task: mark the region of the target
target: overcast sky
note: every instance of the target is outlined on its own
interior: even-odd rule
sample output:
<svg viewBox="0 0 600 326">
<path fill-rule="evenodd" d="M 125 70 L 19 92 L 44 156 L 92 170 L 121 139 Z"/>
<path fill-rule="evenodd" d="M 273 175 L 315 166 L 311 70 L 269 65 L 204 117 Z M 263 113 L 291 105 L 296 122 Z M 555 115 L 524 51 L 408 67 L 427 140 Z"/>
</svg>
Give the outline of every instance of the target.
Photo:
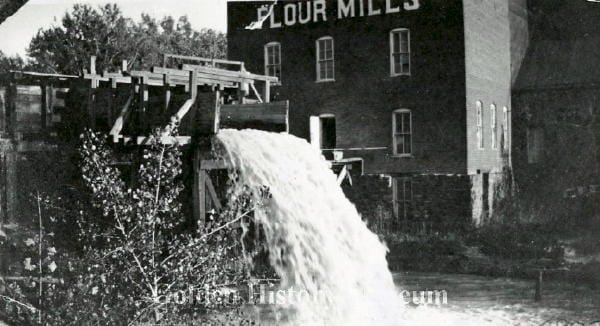
<svg viewBox="0 0 600 326">
<path fill-rule="evenodd" d="M 122 10 L 124 15 L 138 21 L 142 13 L 147 13 L 154 17 L 159 18 L 169 15 L 177 18 L 186 14 L 194 29 L 212 28 L 222 32 L 226 32 L 226 0 L 114 0 L 110 1 L 104 0 L 31 0 L 14 15 L 10 17 L 0 25 L 0 50 L 9 55 L 19 54 L 26 55 L 26 49 L 31 39 L 40 28 L 46 28 L 53 25 L 60 25 L 60 20 L 64 14 L 68 10 L 76 3 L 83 3 L 90 4 L 96 7 L 107 2 L 117 3 Z"/>
</svg>

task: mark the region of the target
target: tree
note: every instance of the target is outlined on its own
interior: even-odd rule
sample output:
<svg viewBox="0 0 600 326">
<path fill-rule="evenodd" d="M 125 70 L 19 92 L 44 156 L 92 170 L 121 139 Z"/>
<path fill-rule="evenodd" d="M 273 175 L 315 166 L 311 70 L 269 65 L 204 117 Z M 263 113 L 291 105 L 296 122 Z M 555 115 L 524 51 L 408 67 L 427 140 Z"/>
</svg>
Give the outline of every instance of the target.
<svg viewBox="0 0 600 326">
<path fill-rule="evenodd" d="M 11 70 L 23 70 L 23 69 L 26 65 L 25 61 L 19 56 L 18 55 L 14 56 L 6 56 L 1 50 L 0 52 L 0 74 L 3 73 L 9 72 Z"/>
<path fill-rule="evenodd" d="M 180 146 L 160 144 L 160 131 L 156 131 L 150 146 L 144 149 L 136 177 L 136 188 L 129 188 L 123 180 L 119 169 L 112 164 L 114 160 L 113 153 L 107 144 L 105 135 L 87 132 L 83 136 L 83 145 L 80 150 L 83 159 L 81 167 L 84 180 L 92 192 L 92 204 L 101 211 L 102 224 L 95 221 L 84 221 L 82 230 L 91 237 L 83 242 L 94 243 L 87 252 L 93 263 L 87 268 L 93 276 L 92 292 L 102 304 L 97 307 L 99 315 L 103 315 L 112 324 L 124 321 L 141 320 L 159 321 L 165 313 L 169 318 L 178 315 L 181 310 L 190 310 L 189 306 L 174 305 L 173 299 L 181 299 L 180 293 L 189 298 L 190 292 L 196 300 L 211 295 L 214 301 L 195 302 L 191 309 L 209 309 L 231 304 L 235 306 L 242 302 L 218 298 L 213 295 L 222 288 L 236 284 L 243 280 L 244 274 L 239 262 L 241 258 L 239 236 L 231 225 L 247 215 L 248 211 L 239 213 L 239 207 L 235 206 L 221 214 L 220 224 L 202 232 L 185 229 L 179 194 L 183 188 L 180 176 L 182 170 L 181 151 Z"/>
<path fill-rule="evenodd" d="M 169 15 L 158 21 L 143 13 L 139 24 L 124 16 L 116 4 L 108 4 L 96 9 L 88 5 L 77 4 L 61 19 L 61 26 L 40 29 L 29 45 L 28 54 L 33 58 L 48 72 L 71 74 L 80 74 L 88 69 L 90 56 L 97 56 L 97 71 L 113 71 L 120 66 L 122 60 L 128 60 L 128 69 L 146 69 L 162 63 L 162 53 L 169 53 L 216 58 L 225 58 L 226 39 L 224 34 L 209 29 L 193 30 L 186 16 L 180 17 L 177 21 Z"/>
</svg>

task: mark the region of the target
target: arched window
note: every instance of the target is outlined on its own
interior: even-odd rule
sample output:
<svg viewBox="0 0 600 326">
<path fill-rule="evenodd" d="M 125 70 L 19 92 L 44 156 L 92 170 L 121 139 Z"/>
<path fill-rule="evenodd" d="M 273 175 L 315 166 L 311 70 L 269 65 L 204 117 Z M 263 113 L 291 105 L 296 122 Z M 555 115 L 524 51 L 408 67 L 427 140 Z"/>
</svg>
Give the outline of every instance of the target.
<svg viewBox="0 0 600 326">
<path fill-rule="evenodd" d="M 498 148 L 497 147 L 497 118 L 496 113 L 497 109 L 495 104 L 491 104 L 490 107 L 490 116 L 491 122 L 490 120 L 491 130 L 491 147 L 494 149 Z"/>
<path fill-rule="evenodd" d="M 334 81 L 335 77 L 334 60 L 334 41 L 332 37 L 326 36 L 319 38 L 316 42 L 316 69 L 317 81 Z"/>
<path fill-rule="evenodd" d="M 406 75 L 410 75 L 410 31 L 405 28 L 397 28 L 390 32 L 390 76 Z"/>
<path fill-rule="evenodd" d="M 483 117 L 482 102 L 477 100 L 476 105 L 476 117 L 477 134 L 478 148 L 480 149 L 484 149 L 483 125 Z"/>
<path fill-rule="evenodd" d="M 412 139 L 412 114 L 410 110 L 406 109 L 401 109 L 393 111 L 393 151 L 394 155 L 401 156 L 411 156 L 413 152 Z"/>
<path fill-rule="evenodd" d="M 270 76 L 277 77 L 281 80 L 281 46 L 279 42 L 270 42 L 265 45 L 264 49 L 264 53 L 265 59 L 264 58 L 265 68 L 265 75 Z"/>
</svg>

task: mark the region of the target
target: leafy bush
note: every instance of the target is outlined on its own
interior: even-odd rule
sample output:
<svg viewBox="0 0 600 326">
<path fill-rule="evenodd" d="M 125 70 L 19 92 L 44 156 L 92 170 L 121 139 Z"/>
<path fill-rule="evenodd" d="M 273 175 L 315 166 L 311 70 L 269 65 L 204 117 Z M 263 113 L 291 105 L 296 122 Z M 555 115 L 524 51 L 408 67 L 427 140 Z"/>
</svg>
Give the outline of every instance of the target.
<svg viewBox="0 0 600 326">
<path fill-rule="evenodd" d="M 510 259 L 522 259 L 526 260 L 548 258 L 546 259 L 560 260 L 563 258 L 564 250 L 557 237 L 554 230 L 545 225 L 537 224 L 512 223 L 508 224 L 498 224 L 486 226 L 476 230 L 468 237 L 467 244 L 479 247 L 482 253 L 494 257 Z"/>
<path fill-rule="evenodd" d="M 84 203 L 62 202 L 63 210 L 50 209 L 50 205 L 40 206 L 40 220 L 43 213 L 47 213 L 45 219 L 61 219 L 65 216 L 71 217 L 71 228 L 81 246 L 72 253 L 63 248 L 56 253 L 39 255 L 29 249 L 38 248 L 34 231 L 22 235 L 32 238 L 33 243 L 17 238 L 5 244 L 25 248 L 17 253 L 20 257 L 33 257 L 20 267 L 31 281 L 11 284 L 5 287 L 5 308 L 1 313 L 8 321 L 20 324 L 36 324 L 41 317 L 43 325 L 79 325 L 98 324 L 123 325 L 137 322 L 172 323 L 185 318 L 192 320 L 210 320 L 212 312 L 238 320 L 245 319 L 233 313 L 242 300 L 228 300 L 237 287 L 246 280 L 246 270 L 242 263 L 241 232 L 232 225 L 249 214 L 248 203 L 238 200 L 231 203 L 223 211 L 215 213 L 216 218 L 203 229 L 187 227 L 185 216 L 182 212 L 180 194 L 183 188 L 181 177 L 182 166 L 181 149 L 176 145 L 167 145 L 159 142 L 159 131 L 155 133 L 151 144 L 143 149 L 135 178 L 135 186 L 129 186 L 118 167 L 113 162 L 117 160 L 104 135 L 88 131 L 82 135 L 81 158 L 81 173 L 85 184 L 91 193 Z M 52 282 L 45 282 L 40 298 L 35 277 L 41 276 L 35 262 L 38 257 L 45 267 L 51 263 L 58 265 Z M 183 293 L 191 295 L 197 300 L 184 305 L 176 301 Z M 51 236 L 45 236 L 43 247 L 49 249 L 56 247 Z M 199 300 L 205 294 L 211 294 L 211 300 Z M 42 231 L 49 234 L 47 225 Z"/>
<path fill-rule="evenodd" d="M 389 250 L 388 259 L 392 268 L 426 271 L 460 271 L 463 258 L 466 248 L 461 238 L 454 234 L 441 235 L 437 234 L 428 234 L 414 235 L 406 233 L 396 232 L 386 232 L 380 235 L 383 242 L 387 245 Z"/>
</svg>

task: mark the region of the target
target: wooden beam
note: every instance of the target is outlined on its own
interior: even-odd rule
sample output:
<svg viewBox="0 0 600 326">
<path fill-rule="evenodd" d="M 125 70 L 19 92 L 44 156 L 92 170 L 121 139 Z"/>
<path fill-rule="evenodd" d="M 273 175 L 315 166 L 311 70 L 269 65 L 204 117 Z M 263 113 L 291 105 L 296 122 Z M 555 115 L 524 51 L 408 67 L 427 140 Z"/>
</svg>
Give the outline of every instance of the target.
<svg viewBox="0 0 600 326">
<path fill-rule="evenodd" d="M 264 102 L 259 93 L 255 87 L 254 83 L 250 84 L 250 85 L 255 95 L 260 103 L 263 103 Z"/>
<path fill-rule="evenodd" d="M 243 62 L 239 61 L 226 60 L 222 59 L 210 58 L 190 56 L 171 54 L 164 54 L 163 59 L 163 66 L 166 66 L 167 60 L 169 58 L 174 58 L 201 62 L 208 63 L 217 63 L 233 65 L 238 65 L 243 66 Z"/>
<path fill-rule="evenodd" d="M 346 165 L 344 165 L 341 170 L 339 174 L 338 173 L 337 181 L 338 185 L 341 185 L 346 177 L 347 173 L 347 170 Z"/>
<path fill-rule="evenodd" d="M 206 220 L 206 179 L 207 175 L 205 171 L 199 170 L 197 172 L 197 181 L 196 185 L 198 189 L 198 224 L 204 227 Z"/>
<path fill-rule="evenodd" d="M 130 73 L 132 77 L 147 77 L 147 84 L 154 86 L 161 86 L 165 85 L 164 79 L 164 75 L 167 74 L 168 76 L 169 84 L 178 85 L 182 85 L 184 86 L 189 85 L 189 74 L 187 71 L 175 70 L 173 71 L 178 71 L 181 73 L 174 74 L 162 73 L 143 71 L 131 71 Z M 197 79 L 197 85 L 222 85 L 223 87 L 227 87 L 232 88 L 236 87 L 234 83 L 230 81 L 216 79 L 214 78 L 203 78 L 199 76 Z M 165 69 L 164 67 L 159 69 Z"/>
<path fill-rule="evenodd" d="M 287 131 L 288 111 L 288 101 L 282 101 L 282 102 L 247 104 L 222 105 L 220 108 L 219 129 L 224 128 L 242 128 L 242 127 L 254 124 L 263 124 L 272 125 L 279 131 Z"/>
<path fill-rule="evenodd" d="M 110 132 L 109 133 L 113 138 L 113 142 L 118 142 L 121 130 L 122 130 L 125 121 L 129 115 L 130 111 L 131 104 L 133 100 L 135 94 L 131 94 L 128 98 L 120 113 L 115 122 Z"/>
<path fill-rule="evenodd" d="M 231 76 L 230 71 L 226 70 L 219 69 L 213 68 L 195 69 L 187 69 L 183 70 L 159 67 L 152 67 L 152 73 L 157 74 L 167 74 L 174 77 L 186 77 L 189 75 L 189 71 L 196 71 L 198 75 L 198 79 L 207 81 L 206 84 L 210 83 L 217 84 L 222 82 L 227 83 L 249 82 L 253 82 L 254 80 L 248 76 L 241 76 L 239 72 L 233 72 L 236 76 Z M 208 73 L 204 70 L 209 69 Z"/>
<path fill-rule="evenodd" d="M 264 96 L 264 102 L 269 103 L 271 95 L 270 94 L 270 90 L 271 82 L 267 80 L 266 82 L 265 80 L 264 91 L 263 98 Z"/>
<path fill-rule="evenodd" d="M 180 108 L 177 112 L 177 113 L 170 119 L 175 121 L 173 122 L 180 122 L 183 118 L 189 111 L 190 109 L 193 105 L 195 101 L 194 99 L 188 99 Z"/>
<path fill-rule="evenodd" d="M 147 106 L 148 96 L 148 90 L 146 84 L 146 79 L 142 77 L 138 79 L 138 112 L 139 114 L 137 123 L 141 128 L 145 133 L 148 128 Z"/>
<path fill-rule="evenodd" d="M 194 150 L 193 167 L 193 175 L 194 177 L 192 190 L 193 210 L 194 219 L 197 221 L 198 228 L 202 231 L 205 225 L 205 206 L 206 202 L 205 193 L 205 180 L 202 179 L 201 168 L 201 152 L 198 148 Z"/>
<path fill-rule="evenodd" d="M 205 170 L 224 169 L 228 169 L 230 166 L 223 160 L 201 160 L 199 166 L 201 170 Z"/>
<path fill-rule="evenodd" d="M 216 75 L 223 76 L 232 77 L 240 79 L 245 79 L 263 81 L 278 82 L 279 80 L 277 77 L 254 74 L 246 71 L 234 71 L 223 69 L 207 67 L 203 66 L 195 65 L 184 64 L 182 67 L 183 70 L 196 70 L 201 73 L 209 75 Z"/>
<path fill-rule="evenodd" d="M 159 140 L 160 144 L 173 145 L 177 144 L 180 145 L 186 145 L 191 143 L 191 136 L 172 136 L 162 135 Z M 153 140 L 153 136 L 138 136 L 136 140 L 136 145 L 149 145 Z"/>
<path fill-rule="evenodd" d="M 95 75 L 96 73 L 96 56 L 91 56 L 90 59 L 90 74 Z"/>
<path fill-rule="evenodd" d="M 188 73 L 189 77 L 190 97 L 190 98 L 193 102 L 196 99 L 198 90 L 198 84 L 197 80 L 198 74 L 196 71 L 191 71 Z"/>
<path fill-rule="evenodd" d="M 164 86 L 163 84 L 164 92 L 164 108 L 163 106 L 164 112 L 168 112 L 169 110 L 170 105 L 171 101 L 171 93 L 170 86 L 168 82 L 168 75 L 164 75 L 163 78 Z"/>
<path fill-rule="evenodd" d="M 205 173 L 205 184 L 211 199 L 214 205 L 217 210 L 221 210 L 222 206 L 220 202 L 213 184 L 211 179 L 207 172 L 204 170 L 202 170 L 201 173 Z"/>
</svg>

